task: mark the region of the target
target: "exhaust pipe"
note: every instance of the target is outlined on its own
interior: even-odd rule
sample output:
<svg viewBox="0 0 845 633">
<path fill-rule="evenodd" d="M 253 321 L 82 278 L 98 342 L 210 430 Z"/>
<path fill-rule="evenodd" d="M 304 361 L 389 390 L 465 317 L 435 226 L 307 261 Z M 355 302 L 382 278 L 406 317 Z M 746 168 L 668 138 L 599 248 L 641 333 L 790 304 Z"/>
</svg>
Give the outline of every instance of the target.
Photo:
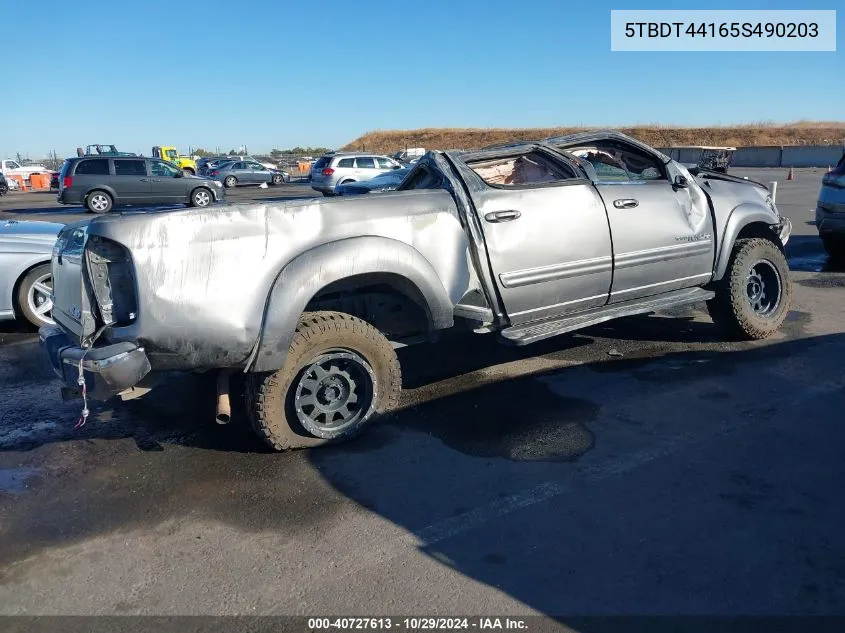
<svg viewBox="0 0 845 633">
<path fill-rule="evenodd" d="M 230 391 L 230 378 L 232 373 L 232 369 L 224 369 L 219 371 L 217 378 L 216 401 L 216 415 L 215 420 L 217 424 L 224 425 L 229 423 L 231 419 Z"/>
</svg>

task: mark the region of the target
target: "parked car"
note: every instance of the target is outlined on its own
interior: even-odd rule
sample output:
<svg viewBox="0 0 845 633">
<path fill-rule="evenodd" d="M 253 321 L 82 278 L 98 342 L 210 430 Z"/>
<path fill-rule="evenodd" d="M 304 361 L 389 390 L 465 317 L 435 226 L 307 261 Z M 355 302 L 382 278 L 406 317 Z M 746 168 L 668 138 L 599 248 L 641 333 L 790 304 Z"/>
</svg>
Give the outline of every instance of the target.
<svg viewBox="0 0 845 633">
<path fill-rule="evenodd" d="M 463 332 L 496 336 L 506 344 L 524 345 L 614 319 L 702 301 L 727 336 L 760 340 L 779 330 L 790 308 L 792 293 L 784 247 L 792 231 L 763 184 L 712 172 L 695 176 L 669 157 L 621 133 L 589 132 L 473 153 L 428 152 L 394 192 L 329 200 L 301 200 L 164 214 L 127 214 L 117 223 L 102 217 L 68 227 L 60 234 L 52 262 L 57 327 L 42 327 L 40 336 L 55 373 L 73 390 L 82 371 L 89 397 L 135 396 L 174 370 L 218 372 L 218 422 L 230 420 L 229 377 L 235 372 L 246 375 L 246 408 L 255 431 L 275 450 L 309 447 L 350 437 L 398 403 L 402 377 L 395 347 L 433 338 L 438 331 L 458 326 Z"/>
<path fill-rule="evenodd" d="M 411 167 L 405 167 L 394 170 L 380 174 L 369 180 L 358 182 L 350 182 L 336 186 L 335 191 L 337 195 L 357 195 L 378 192 L 391 191 L 397 189 L 407 174 L 411 171 Z"/>
<path fill-rule="evenodd" d="M 187 204 L 192 206 L 203 207 L 224 199 L 225 194 L 221 183 L 210 178 L 185 174 L 183 170 L 161 159 L 138 157 L 75 157 L 66 159 L 60 172 L 58 202 L 62 204 L 83 205 L 91 212 L 100 214 L 109 212 L 115 205 Z"/>
<path fill-rule="evenodd" d="M 217 156 L 215 157 L 208 157 L 202 158 L 197 161 L 198 174 L 203 175 L 207 175 L 207 172 L 223 163 L 228 162 L 236 161 L 236 159 L 225 156 Z"/>
<path fill-rule="evenodd" d="M 9 220 L 0 222 L 0 320 L 21 318 L 38 327 L 52 324 L 52 277 L 50 263 L 51 253 L 58 234 L 65 226 L 61 224 L 45 222 Z"/>
<path fill-rule="evenodd" d="M 288 173 L 277 169 L 268 169 L 259 163 L 244 161 L 230 161 L 221 163 L 207 172 L 209 176 L 223 182 L 225 187 L 232 188 L 241 185 L 259 185 L 263 183 L 280 185 L 291 181 Z"/>
<path fill-rule="evenodd" d="M 816 226 L 825 249 L 832 257 L 845 259 L 845 151 L 834 169 L 825 174 L 822 179 L 822 185 L 819 195 L 816 211 Z"/>
<path fill-rule="evenodd" d="M 327 154 L 319 158 L 313 166 L 311 172 L 311 188 L 320 192 L 325 196 L 331 196 L 336 194 L 336 186 L 343 184 L 369 180 L 382 173 L 395 169 L 403 168 L 400 163 L 386 156 L 356 152 L 339 152 Z"/>
<path fill-rule="evenodd" d="M 52 190 L 54 189 L 59 190 L 59 176 L 60 172 L 53 171 L 55 172 L 51 172 L 50 189 Z"/>
<path fill-rule="evenodd" d="M 0 197 L 8 193 L 10 189 L 9 185 L 4 175 L 0 172 Z"/>
</svg>

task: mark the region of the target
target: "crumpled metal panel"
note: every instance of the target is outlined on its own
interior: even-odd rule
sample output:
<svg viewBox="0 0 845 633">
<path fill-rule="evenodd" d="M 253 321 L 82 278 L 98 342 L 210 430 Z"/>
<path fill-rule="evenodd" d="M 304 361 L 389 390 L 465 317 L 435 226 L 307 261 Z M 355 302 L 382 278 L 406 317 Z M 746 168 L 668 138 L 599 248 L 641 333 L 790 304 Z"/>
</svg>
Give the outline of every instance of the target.
<svg viewBox="0 0 845 633">
<path fill-rule="evenodd" d="M 145 346 L 157 369 L 236 366 L 244 363 L 256 346 L 271 289 L 283 269 L 300 256 L 322 245 L 337 243 L 339 248 L 323 250 L 324 256 L 307 261 L 309 287 L 315 291 L 333 281 L 331 270 L 354 271 L 356 254 L 340 247 L 344 240 L 365 236 L 376 238 L 367 243 L 366 259 L 383 257 L 383 272 L 388 272 L 396 251 L 389 246 L 394 241 L 408 246 L 429 264 L 429 282 L 453 306 L 478 283 L 468 267 L 468 242 L 450 194 L 442 189 L 364 196 L 359 199 L 288 201 L 278 203 L 237 205 L 180 211 L 128 213 L 100 217 L 89 225 L 89 235 L 97 234 L 120 243 L 130 250 L 136 274 L 139 311 L 136 321 L 129 326 L 109 328 L 103 336 L 110 341 L 139 341 Z M 283 283 L 298 284 L 303 280 L 292 279 Z"/>
</svg>

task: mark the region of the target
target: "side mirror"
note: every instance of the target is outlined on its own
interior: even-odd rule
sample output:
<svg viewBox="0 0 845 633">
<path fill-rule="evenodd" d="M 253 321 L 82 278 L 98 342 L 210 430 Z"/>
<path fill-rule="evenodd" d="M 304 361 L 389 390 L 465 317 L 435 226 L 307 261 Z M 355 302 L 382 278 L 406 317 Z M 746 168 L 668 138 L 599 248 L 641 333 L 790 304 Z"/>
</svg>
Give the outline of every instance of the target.
<svg viewBox="0 0 845 633">
<path fill-rule="evenodd" d="M 687 178 L 681 175 L 676 175 L 673 182 L 673 187 L 678 188 L 685 188 L 689 186 L 689 182 L 688 182 Z"/>
</svg>

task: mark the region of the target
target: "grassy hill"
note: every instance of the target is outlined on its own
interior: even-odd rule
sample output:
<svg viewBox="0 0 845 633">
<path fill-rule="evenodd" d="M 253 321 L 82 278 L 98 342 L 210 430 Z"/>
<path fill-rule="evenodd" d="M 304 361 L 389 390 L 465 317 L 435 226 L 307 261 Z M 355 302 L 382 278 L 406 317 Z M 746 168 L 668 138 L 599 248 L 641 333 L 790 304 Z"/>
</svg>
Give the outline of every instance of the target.
<svg viewBox="0 0 845 633">
<path fill-rule="evenodd" d="M 729 126 L 693 127 L 674 127 L 653 125 L 613 128 L 653 146 L 660 147 L 694 145 L 757 146 L 764 145 L 845 144 L 845 122 L 799 121 L 794 123 L 782 124 L 765 123 Z M 430 149 L 455 149 L 478 148 L 493 144 L 516 140 L 536 139 L 597 128 L 575 127 L 533 128 L 518 129 L 496 128 L 428 128 L 412 130 L 371 131 L 344 146 L 343 150 L 362 150 L 383 153 L 390 153 L 409 147 L 424 147 Z"/>
</svg>

